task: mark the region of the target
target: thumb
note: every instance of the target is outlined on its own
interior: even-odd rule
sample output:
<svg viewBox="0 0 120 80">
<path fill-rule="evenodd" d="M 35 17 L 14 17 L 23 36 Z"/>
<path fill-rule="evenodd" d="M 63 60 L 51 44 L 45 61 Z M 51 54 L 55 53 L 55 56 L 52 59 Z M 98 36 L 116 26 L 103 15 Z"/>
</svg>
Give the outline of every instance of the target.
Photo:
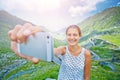
<svg viewBox="0 0 120 80">
<path fill-rule="evenodd" d="M 41 27 L 32 27 L 32 28 L 25 30 L 23 34 L 26 36 L 29 36 L 34 34 L 38 32 L 42 32 L 42 31 Z"/>
<path fill-rule="evenodd" d="M 38 32 L 42 32 L 43 31 L 41 27 L 34 27 L 32 30 L 31 34 L 34 34 Z"/>
</svg>

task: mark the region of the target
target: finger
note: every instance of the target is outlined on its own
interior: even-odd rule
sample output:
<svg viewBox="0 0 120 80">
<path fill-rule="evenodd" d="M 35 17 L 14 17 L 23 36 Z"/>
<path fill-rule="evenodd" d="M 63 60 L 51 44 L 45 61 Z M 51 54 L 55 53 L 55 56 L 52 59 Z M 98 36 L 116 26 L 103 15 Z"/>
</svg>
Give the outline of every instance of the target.
<svg viewBox="0 0 120 80">
<path fill-rule="evenodd" d="M 11 31 L 8 31 L 8 36 L 11 40 L 11 35 L 13 30 L 9 30 Z"/>
<path fill-rule="evenodd" d="M 29 23 L 25 23 L 23 26 L 25 27 L 23 28 L 27 28 L 33 26 L 33 25 Z"/>
<path fill-rule="evenodd" d="M 15 52 L 16 55 L 19 55 L 17 43 L 16 41 L 11 41 L 11 49 L 14 53 Z"/>
<path fill-rule="evenodd" d="M 22 26 L 20 25 L 16 25 L 13 31 L 11 37 L 12 35 L 15 39 L 16 42 L 17 40 L 17 34 L 19 31 L 20 29 L 21 31 Z"/>
<path fill-rule="evenodd" d="M 43 31 L 41 27 L 39 26 L 37 26 L 32 29 L 32 33 L 30 34 L 34 34 L 38 32 L 42 32 Z"/>
<path fill-rule="evenodd" d="M 34 57 L 33 56 L 32 61 L 34 64 L 35 64 L 39 63 L 39 59 Z"/>
<path fill-rule="evenodd" d="M 19 55 L 18 56 L 22 58 L 26 59 L 33 62 L 35 64 L 39 63 L 40 60 L 37 58 L 26 55 L 25 54 L 19 53 Z"/>
<path fill-rule="evenodd" d="M 18 33 L 17 36 L 17 40 L 18 38 L 19 43 L 25 42 L 27 38 L 27 37 L 28 36 L 24 35 L 24 31 L 28 30 L 31 26 L 32 28 L 32 25 L 28 23 L 27 23 L 23 25 L 21 29 Z"/>
<path fill-rule="evenodd" d="M 24 35 L 28 36 L 33 35 L 38 32 L 42 32 L 42 28 L 38 26 L 34 26 L 36 27 L 31 27 L 27 30 L 24 32 Z"/>
<path fill-rule="evenodd" d="M 21 25 L 16 25 L 14 29 L 9 31 L 8 34 L 8 35 L 12 42 L 13 41 L 17 41 L 17 36 L 16 35 L 21 28 Z"/>
</svg>

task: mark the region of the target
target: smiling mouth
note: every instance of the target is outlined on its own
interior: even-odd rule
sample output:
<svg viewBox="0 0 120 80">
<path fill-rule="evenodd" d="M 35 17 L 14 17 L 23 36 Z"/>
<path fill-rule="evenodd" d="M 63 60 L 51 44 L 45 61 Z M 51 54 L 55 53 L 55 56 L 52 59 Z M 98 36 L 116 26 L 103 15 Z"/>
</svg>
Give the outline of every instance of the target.
<svg viewBox="0 0 120 80">
<path fill-rule="evenodd" d="M 71 40 L 68 42 L 73 43 L 75 42 L 75 40 Z"/>
</svg>

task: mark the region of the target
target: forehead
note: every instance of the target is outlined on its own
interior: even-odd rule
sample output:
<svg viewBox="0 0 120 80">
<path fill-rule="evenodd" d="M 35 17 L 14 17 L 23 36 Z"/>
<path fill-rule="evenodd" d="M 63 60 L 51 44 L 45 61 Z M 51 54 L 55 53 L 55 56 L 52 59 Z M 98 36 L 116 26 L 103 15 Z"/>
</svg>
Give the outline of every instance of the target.
<svg viewBox="0 0 120 80">
<path fill-rule="evenodd" d="M 68 33 L 78 33 L 79 34 L 78 30 L 76 29 L 78 28 L 69 28 L 67 32 Z"/>
</svg>

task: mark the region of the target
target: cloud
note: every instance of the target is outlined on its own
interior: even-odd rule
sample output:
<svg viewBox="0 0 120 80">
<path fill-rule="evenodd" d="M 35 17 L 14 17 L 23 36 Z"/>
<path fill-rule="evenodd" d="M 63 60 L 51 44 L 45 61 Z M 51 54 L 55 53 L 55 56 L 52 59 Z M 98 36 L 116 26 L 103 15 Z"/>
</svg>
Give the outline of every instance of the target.
<svg viewBox="0 0 120 80">
<path fill-rule="evenodd" d="M 50 29 L 53 30 L 57 30 L 58 28 L 65 27 L 67 25 L 71 24 L 75 24 L 79 21 L 80 21 L 86 16 L 85 14 L 90 12 L 94 10 L 96 10 L 96 3 L 97 5 L 100 1 L 101 2 L 105 0 L 10 0 L 12 1 L 8 0 L 0 0 L 0 7 L 4 9 L 5 10 L 6 10 L 14 15 L 16 15 L 16 16 L 28 21 L 30 21 L 37 25 L 40 25 L 45 26 Z M 77 17 L 74 16 L 82 16 L 81 18 Z"/>
<path fill-rule="evenodd" d="M 68 11 L 72 17 L 78 16 L 82 16 L 85 15 L 85 14 L 90 12 L 96 10 L 96 6 L 99 2 L 103 2 L 105 0 L 82 0 L 78 1 L 79 3 L 78 4 L 80 5 L 74 5 L 70 6 L 69 10 Z"/>
<path fill-rule="evenodd" d="M 120 5 L 120 2 L 116 3 L 119 5 Z"/>
<path fill-rule="evenodd" d="M 47 0 L 14 0 L 8 1 L 10 0 L 3 0 L 5 1 L 1 1 L 1 3 L 6 9 L 11 10 L 19 10 L 20 12 L 20 10 L 24 11 L 28 10 L 26 11 L 33 11 L 37 9 L 38 9 L 42 12 L 43 11 L 54 9 L 61 7 L 60 6 L 60 0 L 51 0 L 53 1 Z"/>
</svg>

